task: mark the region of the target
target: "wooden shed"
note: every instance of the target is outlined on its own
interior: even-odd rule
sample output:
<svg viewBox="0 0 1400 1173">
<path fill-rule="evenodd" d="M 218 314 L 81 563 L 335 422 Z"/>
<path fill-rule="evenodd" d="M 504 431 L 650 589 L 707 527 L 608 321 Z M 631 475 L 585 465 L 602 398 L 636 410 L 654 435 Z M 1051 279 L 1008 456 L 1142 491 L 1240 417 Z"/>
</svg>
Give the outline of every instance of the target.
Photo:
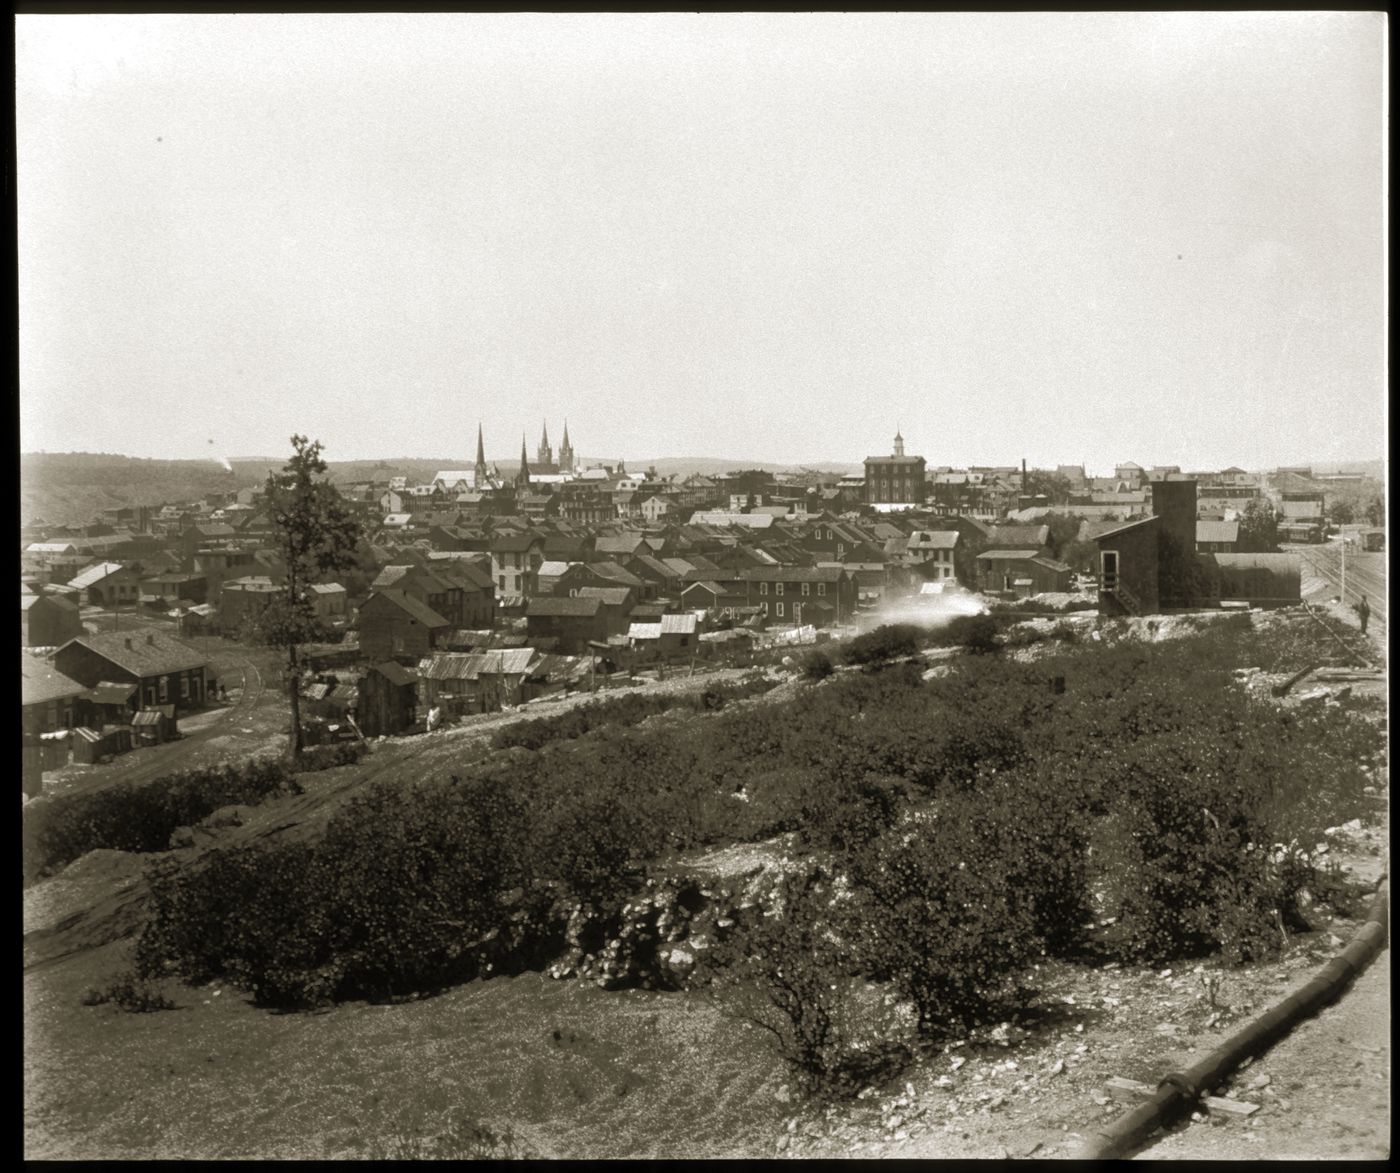
<svg viewBox="0 0 1400 1173">
<path fill-rule="evenodd" d="M 179 735 L 174 705 L 165 705 L 138 711 L 132 716 L 130 728 L 132 744 L 136 746 L 154 745 L 175 739 Z"/>
<path fill-rule="evenodd" d="M 401 733 L 412 728 L 416 722 L 418 697 L 418 675 L 393 661 L 384 661 L 370 667 L 360 685 L 359 724 L 365 736 L 387 736 Z"/>
<path fill-rule="evenodd" d="M 78 763 L 97 764 L 105 757 L 113 756 L 129 751 L 132 744 L 130 727 L 123 725 L 110 725 L 97 730 L 82 725 L 73 731 L 73 760 Z"/>
</svg>

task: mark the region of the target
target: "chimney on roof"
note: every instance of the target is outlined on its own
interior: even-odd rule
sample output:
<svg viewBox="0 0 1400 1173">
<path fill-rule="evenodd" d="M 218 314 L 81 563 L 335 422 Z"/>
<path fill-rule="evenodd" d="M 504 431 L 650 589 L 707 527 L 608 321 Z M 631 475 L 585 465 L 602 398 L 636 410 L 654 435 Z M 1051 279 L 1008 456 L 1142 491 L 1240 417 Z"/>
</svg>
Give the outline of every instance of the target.
<svg viewBox="0 0 1400 1173">
<path fill-rule="evenodd" d="M 126 638 L 124 641 L 127 650 L 133 650 L 133 645 L 132 641 L 130 638 Z"/>
<path fill-rule="evenodd" d="M 1021 485 L 1022 493 L 1026 493 L 1027 479 L 1027 463 L 1025 458 L 1023 458 L 1021 468 Z"/>
</svg>

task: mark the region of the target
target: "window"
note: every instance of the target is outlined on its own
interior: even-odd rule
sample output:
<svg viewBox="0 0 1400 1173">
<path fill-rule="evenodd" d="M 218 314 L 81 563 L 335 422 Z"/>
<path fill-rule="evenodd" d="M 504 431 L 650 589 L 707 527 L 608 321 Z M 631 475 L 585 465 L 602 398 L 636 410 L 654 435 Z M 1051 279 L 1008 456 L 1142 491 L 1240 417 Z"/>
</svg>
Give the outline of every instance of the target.
<svg viewBox="0 0 1400 1173">
<path fill-rule="evenodd" d="M 766 595 L 768 592 L 768 586 L 769 584 L 765 581 L 759 583 L 760 591 L 758 592 L 762 595 Z"/>
<path fill-rule="evenodd" d="M 784 617 L 784 604 L 780 602 L 776 604 L 776 613 L 779 618 Z"/>
<path fill-rule="evenodd" d="M 188 674 L 182 673 L 180 678 L 181 688 L 181 700 L 188 700 L 190 695 L 190 683 Z"/>
<path fill-rule="evenodd" d="M 819 597 L 824 597 L 826 593 L 826 583 L 817 583 L 817 593 Z"/>
<path fill-rule="evenodd" d="M 780 582 L 775 584 L 775 594 L 782 596 L 784 593 L 784 583 Z"/>
<path fill-rule="evenodd" d="M 504 591 L 506 584 L 506 578 L 504 574 L 499 574 L 499 589 Z"/>
<path fill-rule="evenodd" d="M 764 616 L 768 616 L 768 603 L 765 601 L 760 604 L 761 612 Z"/>
<path fill-rule="evenodd" d="M 167 702 L 168 698 L 169 677 L 161 676 L 158 683 L 159 693 L 159 701 L 163 704 Z"/>
<path fill-rule="evenodd" d="M 810 596 L 811 584 L 807 582 L 803 582 L 801 585 L 801 592 L 803 596 Z"/>
</svg>

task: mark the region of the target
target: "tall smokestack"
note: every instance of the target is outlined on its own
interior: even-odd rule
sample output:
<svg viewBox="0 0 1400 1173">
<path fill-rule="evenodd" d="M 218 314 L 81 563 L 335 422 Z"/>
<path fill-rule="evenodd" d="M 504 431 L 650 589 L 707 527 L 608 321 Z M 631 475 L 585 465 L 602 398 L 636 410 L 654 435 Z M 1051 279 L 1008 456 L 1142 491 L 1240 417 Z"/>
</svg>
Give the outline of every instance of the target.
<svg viewBox="0 0 1400 1173">
<path fill-rule="evenodd" d="M 1022 459 L 1021 474 L 1021 488 L 1023 495 L 1026 491 L 1027 483 L 1027 463 L 1025 458 Z"/>
</svg>

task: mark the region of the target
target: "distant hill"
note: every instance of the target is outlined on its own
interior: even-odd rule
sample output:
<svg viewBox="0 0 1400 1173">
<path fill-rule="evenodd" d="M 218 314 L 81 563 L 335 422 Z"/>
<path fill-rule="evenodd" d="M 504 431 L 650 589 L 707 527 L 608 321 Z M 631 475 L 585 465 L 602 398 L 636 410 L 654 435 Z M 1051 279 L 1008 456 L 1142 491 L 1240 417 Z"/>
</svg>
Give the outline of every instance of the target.
<svg viewBox="0 0 1400 1173">
<path fill-rule="evenodd" d="M 687 457 L 672 457 L 647 460 L 626 460 L 629 472 L 642 472 L 654 466 L 658 474 L 664 476 L 676 475 L 682 477 L 694 474 L 708 476 L 756 468 L 774 472 L 795 473 L 803 470 L 828 472 L 840 475 L 863 472 L 864 464 L 832 462 L 806 465 L 730 460 L 719 458 Z"/>
<path fill-rule="evenodd" d="M 225 493 L 257 482 L 238 468 L 231 472 L 215 461 L 141 459 L 114 454 L 70 453 L 28 453 L 20 456 L 20 515 L 22 524 L 38 517 L 51 524 L 82 524 L 93 520 L 103 509 L 137 505 L 157 505 L 165 502 L 196 500 L 208 494 Z"/>
</svg>

